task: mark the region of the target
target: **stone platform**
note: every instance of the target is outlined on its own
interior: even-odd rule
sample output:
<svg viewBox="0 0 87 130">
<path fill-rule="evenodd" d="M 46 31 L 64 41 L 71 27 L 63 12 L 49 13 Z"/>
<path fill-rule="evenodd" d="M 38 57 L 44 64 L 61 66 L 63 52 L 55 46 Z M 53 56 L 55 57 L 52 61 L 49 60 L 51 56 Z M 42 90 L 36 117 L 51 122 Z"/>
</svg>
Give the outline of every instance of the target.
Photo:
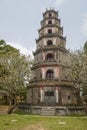
<svg viewBox="0 0 87 130">
<path fill-rule="evenodd" d="M 26 112 L 32 114 L 36 114 L 46 116 L 53 116 L 64 115 L 68 115 L 81 114 L 85 114 L 85 112 L 84 107 L 80 106 L 36 106 L 24 105 L 20 105 L 19 104 L 18 109 L 24 112 Z"/>
</svg>

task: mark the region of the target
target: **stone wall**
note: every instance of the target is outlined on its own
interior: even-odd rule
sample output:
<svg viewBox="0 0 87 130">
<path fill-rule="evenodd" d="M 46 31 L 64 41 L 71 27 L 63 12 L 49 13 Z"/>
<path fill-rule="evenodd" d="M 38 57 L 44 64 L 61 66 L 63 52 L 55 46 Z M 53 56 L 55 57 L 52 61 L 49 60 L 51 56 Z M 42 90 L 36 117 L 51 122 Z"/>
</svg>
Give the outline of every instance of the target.
<svg viewBox="0 0 87 130">
<path fill-rule="evenodd" d="M 40 102 L 40 89 L 36 87 L 34 88 L 32 88 L 28 89 L 27 98 L 27 103 L 35 105 L 38 105 Z"/>
<path fill-rule="evenodd" d="M 61 87 L 61 94 L 62 104 L 65 105 L 76 105 L 77 103 L 76 98 L 74 94 L 74 89 L 70 87 L 71 88 L 67 87 Z"/>
<path fill-rule="evenodd" d="M 57 105 L 66 105 L 64 106 L 69 105 L 76 105 L 77 103 L 76 98 L 73 92 L 75 91 L 71 88 L 67 87 L 56 86 L 54 87 L 55 86 L 51 87 L 53 86 L 50 87 L 46 86 L 48 87 L 44 86 L 39 86 L 41 87 L 36 87 L 28 89 L 27 98 L 27 103 L 34 104 L 34 105 L 38 105 L 43 102 L 45 106 L 46 104 L 45 99 L 49 100 L 47 99 L 50 97 L 47 98 L 48 97 L 45 98 L 45 92 L 48 91 L 53 91 L 54 95 L 54 97 L 51 97 L 49 98 L 54 100 L 57 102 L 54 102 L 59 104 Z M 51 100 L 50 101 L 51 104 Z M 57 90 L 59 91 L 56 91 Z"/>
</svg>

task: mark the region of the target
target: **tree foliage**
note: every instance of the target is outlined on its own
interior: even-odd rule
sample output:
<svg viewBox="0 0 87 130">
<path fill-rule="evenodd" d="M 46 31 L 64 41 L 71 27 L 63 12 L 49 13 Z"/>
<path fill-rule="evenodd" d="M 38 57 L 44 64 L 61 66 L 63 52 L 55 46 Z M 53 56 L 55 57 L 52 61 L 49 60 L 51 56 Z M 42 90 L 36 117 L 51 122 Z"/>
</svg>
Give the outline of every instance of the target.
<svg viewBox="0 0 87 130">
<path fill-rule="evenodd" d="M 5 93 L 7 97 L 10 107 L 11 106 L 13 99 L 16 104 L 18 95 L 20 95 L 21 91 L 23 91 L 24 88 L 26 83 L 28 83 L 30 76 L 31 71 L 30 68 L 32 61 L 30 56 L 26 56 L 22 54 L 20 54 L 19 50 L 16 50 L 18 49 L 12 47 L 12 46 L 6 44 L 4 40 L 1 40 L 0 43 L 0 88 L 1 92 Z"/>
<path fill-rule="evenodd" d="M 87 41 L 86 44 L 85 44 L 83 49 L 82 50 L 78 50 L 72 53 L 71 54 L 70 65 L 72 78 L 74 85 L 80 92 L 80 97 L 84 99 L 82 100 L 87 102 L 87 50 L 86 52 L 87 46 Z"/>
<path fill-rule="evenodd" d="M 84 52 L 87 53 L 87 40 L 84 45 Z"/>
</svg>

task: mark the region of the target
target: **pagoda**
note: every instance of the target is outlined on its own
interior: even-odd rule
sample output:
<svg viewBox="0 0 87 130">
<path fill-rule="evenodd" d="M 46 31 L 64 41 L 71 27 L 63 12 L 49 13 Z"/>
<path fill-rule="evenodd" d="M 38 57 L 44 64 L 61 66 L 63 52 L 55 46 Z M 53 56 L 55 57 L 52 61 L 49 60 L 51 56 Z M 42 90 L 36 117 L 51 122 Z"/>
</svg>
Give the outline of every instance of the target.
<svg viewBox="0 0 87 130">
<path fill-rule="evenodd" d="M 39 36 L 36 40 L 36 49 L 33 53 L 34 57 L 34 62 L 32 68 L 32 74 L 28 88 L 27 97 L 27 103 L 31 104 L 33 106 L 59 106 L 76 105 L 77 103 L 77 101 L 75 95 L 75 89 L 73 86 L 73 85 L 70 74 L 70 69 L 65 63 L 68 59 L 70 54 L 69 50 L 66 49 L 66 37 L 63 36 L 63 28 L 61 25 L 61 19 L 60 21 L 59 16 L 58 11 L 56 11 L 53 9 L 47 10 L 46 8 L 46 10 L 43 14 L 43 18 L 41 22 L 41 27 L 38 31 Z"/>
</svg>

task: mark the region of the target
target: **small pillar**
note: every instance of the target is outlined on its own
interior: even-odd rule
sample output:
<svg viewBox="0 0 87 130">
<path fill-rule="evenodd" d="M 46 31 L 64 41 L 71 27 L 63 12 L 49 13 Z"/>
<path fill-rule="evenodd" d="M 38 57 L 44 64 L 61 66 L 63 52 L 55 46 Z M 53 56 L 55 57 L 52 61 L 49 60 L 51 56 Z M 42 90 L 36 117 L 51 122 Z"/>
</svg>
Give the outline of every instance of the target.
<svg viewBox="0 0 87 130">
<path fill-rule="evenodd" d="M 42 79 L 45 79 L 45 71 L 43 67 L 42 72 Z"/>
<path fill-rule="evenodd" d="M 56 95 L 56 103 L 59 103 L 59 91 L 57 86 L 55 91 Z"/>
<path fill-rule="evenodd" d="M 44 99 L 44 90 L 42 85 L 40 88 L 40 102 L 42 103 Z"/>
</svg>

